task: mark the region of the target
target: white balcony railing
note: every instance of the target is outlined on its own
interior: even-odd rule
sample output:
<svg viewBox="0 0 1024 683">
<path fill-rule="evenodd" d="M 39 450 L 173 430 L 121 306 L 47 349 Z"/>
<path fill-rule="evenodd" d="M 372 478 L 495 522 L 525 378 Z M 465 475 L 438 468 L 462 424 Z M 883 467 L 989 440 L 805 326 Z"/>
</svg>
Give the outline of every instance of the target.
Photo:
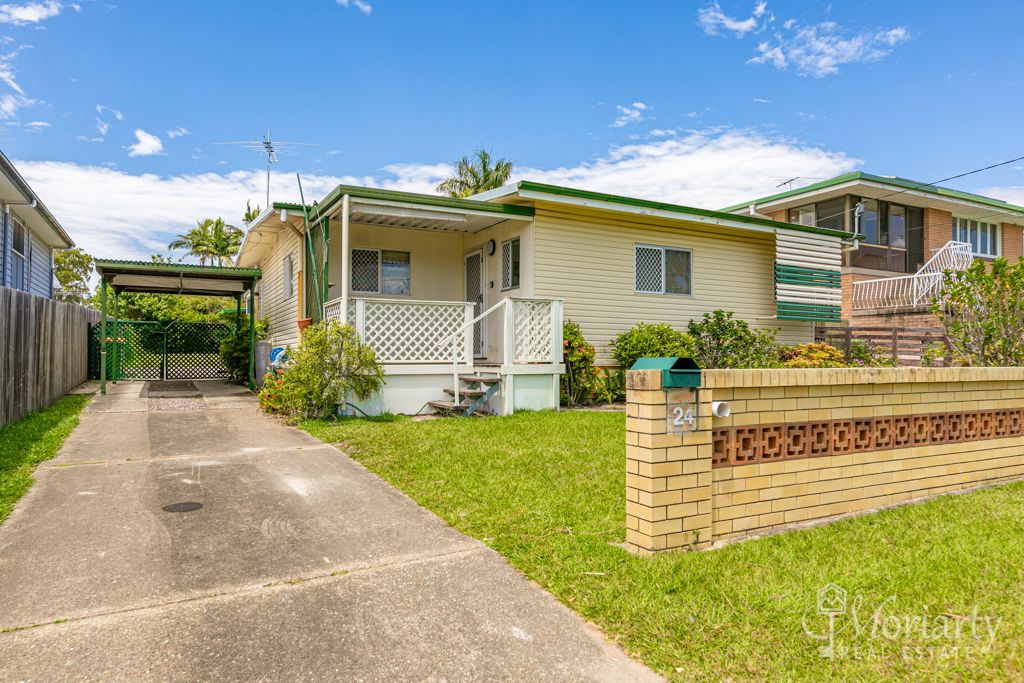
<svg viewBox="0 0 1024 683">
<path fill-rule="evenodd" d="M 950 241 L 936 252 L 915 274 L 903 276 L 854 282 L 852 292 L 852 307 L 853 311 L 864 310 L 926 306 L 939 296 L 945 271 L 965 271 L 973 260 L 971 245 L 967 243 Z"/>
</svg>

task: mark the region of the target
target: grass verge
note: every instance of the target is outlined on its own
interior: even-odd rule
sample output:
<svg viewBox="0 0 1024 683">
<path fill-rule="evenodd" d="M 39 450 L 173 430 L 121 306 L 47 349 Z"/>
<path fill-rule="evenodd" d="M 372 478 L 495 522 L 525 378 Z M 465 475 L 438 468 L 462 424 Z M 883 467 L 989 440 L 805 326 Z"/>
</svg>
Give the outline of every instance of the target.
<svg viewBox="0 0 1024 683">
<path fill-rule="evenodd" d="M 625 514 L 624 415 L 604 412 L 520 413 L 506 418 L 372 421 L 356 419 L 306 422 L 300 426 L 323 441 L 342 444 L 349 454 L 461 531 L 484 541 L 526 574 L 656 670 L 677 680 L 875 680 L 893 677 L 906 680 L 1020 680 L 1024 675 L 1024 612 L 1024 486 L 1016 484 L 884 511 L 817 528 L 780 534 L 703 553 L 671 553 L 648 559 L 635 557 L 621 549 Z M 829 620 L 816 612 L 817 591 L 831 581 L 846 590 L 862 631 L 856 632 L 850 612 L 837 620 L 836 659 L 821 658 L 818 648 L 826 643 L 807 634 L 826 635 Z"/>
<path fill-rule="evenodd" d="M 87 395 L 67 395 L 48 407 L 25 417 L 0 429 L 0 524 L 7 517 L 17 501 L 28 489 L 34 480 L 32 474 L 38 464 L 51 458 L 57 453 L 64 441 L 78 422 L 78 416 L 91 397 Z"/>
</svg>

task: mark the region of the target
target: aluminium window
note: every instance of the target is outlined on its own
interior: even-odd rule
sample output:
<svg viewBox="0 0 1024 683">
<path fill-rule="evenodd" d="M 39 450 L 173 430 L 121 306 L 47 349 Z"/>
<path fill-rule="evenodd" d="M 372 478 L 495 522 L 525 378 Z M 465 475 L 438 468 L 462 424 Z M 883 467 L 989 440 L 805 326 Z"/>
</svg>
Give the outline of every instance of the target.
<svg viewBox="0 0 1024 683">
<path fill-rule="evenodd" d="M 352 249 L 350 262 L 351 266 L 351 288 L 354 293 L 373 293 L 400 296 L 409 296 L 411 292 L 411 252 L 371 249 Z"/>
<path fill-rule="evenodd" d="M 970 243 L 974 255 L 986 257 L 996 257 L 1000 255 L 1000 229 L 999 225 L 971 219 L 954 217 L 952 221 L 952 240 Z"/>
<path fill-rule="evenodd" d="M 520 285 L 520 239 L 517 237 L 503 242 L 501 255 L 502 261 L 502 279 L 501 290 L 517 289 Z"/>
<path fill-rule="evenodd" d="M 295 295 L 293 264 L 292 255 L 290 254 L 284 257 L 283 264 L 284 294 L 286 299 L 290 299 Z"/>
<path fill-rule="evenodd" d="M 28 290 L 28 270 L 26 266 L 28 251 L 28 236 L 24 226 L 20 220 L 11 215 L 12 236 L 11 273 L 10 286 L 15 289 Z"/>
<path fill-rule="evenodd" d="M 692 295 L 692 254 L 690 250 L 646 245 L 635 245 L 634 261 L 635 267 L 635 292 L 640 293 L 686 295 Z"/>
</svg>

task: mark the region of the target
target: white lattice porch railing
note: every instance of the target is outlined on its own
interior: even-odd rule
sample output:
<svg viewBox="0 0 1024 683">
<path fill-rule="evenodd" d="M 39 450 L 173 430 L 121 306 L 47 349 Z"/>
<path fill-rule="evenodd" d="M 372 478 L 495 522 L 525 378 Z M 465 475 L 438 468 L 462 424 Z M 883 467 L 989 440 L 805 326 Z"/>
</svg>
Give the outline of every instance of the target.
<svg viewBox="0 0 1024 683">
<path fill-rule="evenodd" d="M 505 308 L 504 339 L 504 357 L 507 364 L 562 363 L 562 321 L 561 300 L 545 299 L 509 298 Z"/>
<path fill-rule="evenodd" d="M 354 325 L 362 340 L 375 350 L 378 360 L 387 363 L 443 363 L 452 362 L 453 347 L 450 340 L 453 334 L 460 333 L 459 341 L 455 346 L 458 362 L 465 363 L 472 362 L 471 333 L 459 332 L 473 316 L 473 304 L 464 302 L 401 300 L 397 299 L 360 299 L 350 299 L 346 322 Z M 325 318 L 341 320 L 341 300 L 336 299 L 324 304 Z"/>
<path fill-rule="evenodd" d="M 965 271 L 974 259 L 970 243 L 950 241 L 937 251 L 915 274 L 903 276 L 854 282 L 852 293 L 852 310 L 862 310 L 926 306 L 939 296 L 945 271 Z"/>
</svg>

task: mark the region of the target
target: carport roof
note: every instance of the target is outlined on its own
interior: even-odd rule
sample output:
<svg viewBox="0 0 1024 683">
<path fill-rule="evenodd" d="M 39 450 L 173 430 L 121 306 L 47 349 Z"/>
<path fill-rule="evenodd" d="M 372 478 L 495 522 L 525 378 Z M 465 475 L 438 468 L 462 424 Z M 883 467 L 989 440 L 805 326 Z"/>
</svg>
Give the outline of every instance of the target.
<svg viewBox="0 0 1024 683">
<path fill-rule="evenodd" d="M 244 268 L 163 263 L 124 260 L 96 259 L 95 266 L 98 274 L 120 292 L 140 292 L 222 296 L 238 294 L 250 288 L 261 276 L 260 268 Z"/>
</svg>

